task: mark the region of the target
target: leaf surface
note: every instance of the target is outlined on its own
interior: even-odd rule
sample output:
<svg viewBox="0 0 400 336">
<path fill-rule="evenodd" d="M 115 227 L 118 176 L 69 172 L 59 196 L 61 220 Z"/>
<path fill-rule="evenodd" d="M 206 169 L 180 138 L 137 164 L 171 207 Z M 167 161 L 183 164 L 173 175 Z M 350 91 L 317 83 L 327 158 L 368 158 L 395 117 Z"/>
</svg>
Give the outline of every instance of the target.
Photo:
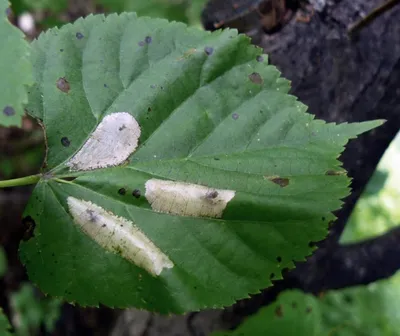
<svg viewBox="0 0 400 336">
<path fill-rule="evenodd" d="M 6 0 L 0 0 L 0 39 L 2 42 L 2 47 L 0 51 L 0 75 L 0 85 L 1 89 L 0 94 L 0 125 L 7 126 L 21 126 L 22 116 L 24 113 L 24 104 L 27 103 L 27 96 L 26 87 L 32 84 L 32 69 L 29 60 L 30 46 L 24 39 L 24 34 L 16 27 L 11 24 L 8 19 L 9 7 L 9 2 Z"/>
<path fill-rule="evenodd" d="M 35 226 L 34 237 L 21 245 L 21 255 L 31 278 L 44 292 L 86 305 L 133 306 L 165 313 L 177 313 L 227 305 L 271 285 L 271 279 L 281 279 L 281 271 L 311 253 L 310 241 L 319 241 L 326 236 L 328 222 L 335 218 L 330 212 L 340 207 L 342 198 L 348 194 L 348 180 L 336 159 L 349 139 L 376 126 L 381 122 L 333 125 L 316 119 L 305 113 L 306 107 L 288 94 L 289 84 L 274 67 L 267 64 L 267 56 L 250 44 L 248 38 L 231 30 L 211 33 L 158 19 L 138 18 L 133 14 L 91 16 L 57 30 L 50 30 L 33 43 L 36 85 L 31 92 L 28 109 L 30 113 L 43 121 L 48 143 L 47 165 L 28 205 L 24 216 Z M 104 156 L 116 164 L 105 167 Z M 125 157 L 128 146 L 134 153 Z"/>
</svg>

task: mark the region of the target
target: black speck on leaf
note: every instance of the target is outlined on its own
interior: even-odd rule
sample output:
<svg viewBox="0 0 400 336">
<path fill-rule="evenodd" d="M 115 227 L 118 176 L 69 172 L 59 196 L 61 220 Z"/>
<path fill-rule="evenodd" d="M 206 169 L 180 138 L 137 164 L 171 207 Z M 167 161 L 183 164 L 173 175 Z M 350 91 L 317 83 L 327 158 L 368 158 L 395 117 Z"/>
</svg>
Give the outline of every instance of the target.
<svg viewBox="0 0 400 336">
<path fill-rule="evenodd" d="M 316 243 L 315 245 L 315 242 L 311 242 L 313 241 L 309 242 L 308 246 L 311 248 L 315 247 Z"/>
<path fill-rule="evenodd" d="M 64 50 L 65 49 L 60 49 L 60 52 L 63 52 Z"/>
<path fill-rule="evenodd" d="M 80 40 L 81 39 L 85 36 L 81 33 L 79 32 L 76 33 L 76 38 Z"/>
<path fill-rule="evenodd" d="M 218 197 L 218 192 L 215 190 L 211 190 L 213 191 L 209 191 L 206 195 L 206 198 L 209 199 L 216 199 L 214 198 Z"/>
<path fill-rule="evenodd" d="M 68 137 L 63 137 L 62 136 L 61 141 L 62 146 L 67 147 L 71 146 L 70 145 L 70 139 L 69 141 Z"/>
<path fill-rule="evenodd" d="M 136 198 L 140 198 L 141 194 L 140 190 L 136 189 L 134 191 L 133 189 L 132 195 Z"/>
<path fill-rule="evenodd" d="M 270 274 L 270 279 L 272 280 L 275 276 L 275 274 L 273 273 Z"/>
<path fill-rule="evenodd" d="M 120 128 L 119 126 L 119 131 L 121 131 L 125 129 L 126 127 L 127 126 L 123 124 Z"/>
<path fill-rule="evenodd" d="M 145 43 L 150 44 L 152 41 L 152 37 L 150 36 L 146 36 L 145 39 Z"/>
<path fill-rule="evenodd" d="M 34 237 L 34 230 L 36 226 L 36 224 L 32 217 L 31 216 L 27 216 L 23 218 L 22 223 L 24 229 L 23 240 L 26 241 L 33 237 Z"/>
<path fill-rule="evenodd" d="M 325 221 L 327 219 L 324 217 L 322 217 L 322 221 Z"/>
<path fill-rule="evenodd" d="M 65 93 L 68 93 L 70 90 L 70 85 L 68 81 L 63 77 L 62 77 L 58 79 L 56 85 L 59 90 Z"/>
<path fill-rule="evenodd" d="M 205 47 L 204 50 L 205 54 L 208 56 L 212 55 L 214 51 L 215 50 L 211 47 Z"/>
<path fill-rule="evenodd" d="M 233 119 L 236 120 L 239 118 L 239 114 L 235 113 L 233 113 L 232 116 Z"/>
<path fill-rule="evenodd" d="M 263 62 L 264 60 L 263 56 L 259 55 L 256 57 L 257 62 Z"/>
<path fill-rule="evenodd" d="M 15 115 L 15 111 L 13 107 L 9 106 L 6 106 L 3 110 L 3 114 L 6 116 L 11 116 Z"/>
<path fill-rule="evenodd" d="M 307 307 L 306 309 L 306 313 L 311 313 L 312 312 L 312 308 L 311 307 Z"/>
<path fill-rule="evenodd" d="M 278 263 L 281 263 L 282 261 L 282 257 L 278 256 L 276 259 Z"/>
<path fill-rule="evenodd" d="M 254 83 L 254 84 L 261 85 L 263 82 L 263 80 L 260 74 L 256 72 L 253 72 L 253 73 L 249 75 L 249 77 L 250 81 Z"/>
<path fill-rule="evenodd" d="M 140 41 L 139 43 L 138 41 L 138 45 L 141 47 L 142 47 L 146 44 L 145 43 L 144 41 Z"/>
<path fill-rule="evenodd" d="M 214 157 L 214 160 L 219 161 L 220 159 L 221 158 Z"/>
<path fill-rule="evenodd" d="M 108 85 L 106 84 L 102 85 L 105 87 L 103 88 L 108 88 Z"/>
<path fill-rule="evenodd" d="M 150 112 L 152 111 L 151 107 L 148 107 L 147 111 Z"/>
<path fill-rule="evenodd" d="M 126 193 L 126 189 L 125 188 L 121 188 L 118 190 L 118 194 L 123 195 L 127 194 Z"/>
</svg>

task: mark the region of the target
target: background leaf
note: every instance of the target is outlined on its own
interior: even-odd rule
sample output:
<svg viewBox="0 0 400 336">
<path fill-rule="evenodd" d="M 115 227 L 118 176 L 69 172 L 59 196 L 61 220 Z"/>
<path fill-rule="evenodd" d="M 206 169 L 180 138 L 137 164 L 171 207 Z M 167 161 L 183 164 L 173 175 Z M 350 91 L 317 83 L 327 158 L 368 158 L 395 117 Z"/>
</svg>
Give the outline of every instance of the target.
<svg viewBox="0 0 400 336">
<path fill-rule="evenodd" d="M 11 333 L 9 332 L 10 328 L 10 326 L 9 322 L 7 318 L 4 314 L 3 310 L 0 307 L 0 334 L 4 336 L 11 336 Z"/>
<path fill-rule="evenodd" d="M 370 336 L 391 336 L 400 335 L 399 309 L 400 295 L 400 272 L 390 279 L 377 282 L 369 285 L 335 291 L 331 291 L 319 298 L 297 291 L 287 291 L 280 295 L 276 302 L 262 309 L 255 315 L 249 318 L 233 332 L 217 332 L 212 335 L 216 336 L 228 335 L 235 336 L 244 335 L 261 336 L 265 335 L 272 336 L 284 335 L 291 336 L 310 336 L 314 335 L 347 336 L 361 335 Z"/>
<path fill-rule="evenodd" d="M 226 305 L 270 285 L 272 279 L 280 279 L 282 269 L 293 267 L 293 261 L 303 260 L 312 250 L 308 242 L 322 240 L 326 236 L 328 222 L 334 218 L 331 211 L 340 207 L 342 198 L 348 194 L 348 180 L 336 159 L 349 139 L 376 126 L 381 122 L 333 125 L 317 120 L 305 113 L 306 107 L 287 94 L 290 85 L 273 66 L 267 65 L 267 57 L 244 36 L 230 30 L 211 33 L 158 19 L 138 18 L 133 14 L 92 16 L 57 30 L 50 30 L 32 44 L 36 86 L 31 91 L 28 109 L 31 114 L 41 119 L 45 127 L 48 147 L 46 173 L 34 191 L 25 213 L 25 220 L 36 226 L 33 238 L 21 244 L 21 255 L 31 278 L 44 292 L 86 305 L 133 306 L 165 313 L 176 313 Z M 108 252 L 76 226 L 78 209 L 72 212 L 67 197 L 92 203 L 135 225 L 175 265 L 156 276 L 122 257 L 124 246 L 118 246 L 118 253 Z M 114 116 L 116 112 L 127 112 L 137 120 L 141 129 L 138 148 L 125 164 L 112 168 L 69 172 L 69 161 L 80 149 L 105 117 Z M 221 218 L 190 217 L 183 206 L 183 216 L 154 211 L 146 196 L 146 183 L 153 178 L 235 191 L 235 196 L 228 204 Z M 119 156 L 117 149 L 105 147 L 103 152 Z M 80 213 L 93 214 L 93 210 L 87 209 Z M 91 151 L 91 163 L 97 164 Z"/>
<path fill-rule="evenodd" d="M 0 77 L 0 85 L 2 89 L 0 93 L 0 125 L 9 126 L 21 126 L 21 118 L 24 113 L 24 105 L 27 101 L 26 86 L 32 84 L 32 71 L 29 59 L 30 48 L 28 43 L 24 39 L 24 34 L 17 28 L 10 23 L 8 19 L 9 4 L 7 0 L 0 0 L 0 40 L 4 42 L 0 52 L 1 61 L 0 66 L 1 79 Z"/>
<path fill-rule="evenodd" d="M 399 205 L 400 193 L 400 173 L 399 169 L 400 163 L 400 132 L 392 142 L 381 159 L 377 168 L 367 185 L 366 189 L 357 203 L 347 223 L 340 240 L 341 243 L 345 244 L 367 239 L 386 232 L 400 224 L 400 209 Z"/>
</svg>

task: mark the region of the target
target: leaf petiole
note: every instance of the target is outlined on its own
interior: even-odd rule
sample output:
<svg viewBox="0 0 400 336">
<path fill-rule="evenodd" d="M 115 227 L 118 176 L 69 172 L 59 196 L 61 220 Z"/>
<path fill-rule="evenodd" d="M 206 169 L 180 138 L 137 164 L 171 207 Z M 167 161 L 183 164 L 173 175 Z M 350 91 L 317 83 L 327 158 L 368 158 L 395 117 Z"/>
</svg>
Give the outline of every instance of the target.
<svg viewBox="0 0 400 336">
<path fill-rule="evenodd" d="M 20 178 L 13 179 L 0 181 L 0 188 L 14 187 L 19 186 L 23 186 L 27 185 L 36 184 L 41 178 L 41 174 L 36 174 L 38 175 L 33 175 Z"/>
</svg>

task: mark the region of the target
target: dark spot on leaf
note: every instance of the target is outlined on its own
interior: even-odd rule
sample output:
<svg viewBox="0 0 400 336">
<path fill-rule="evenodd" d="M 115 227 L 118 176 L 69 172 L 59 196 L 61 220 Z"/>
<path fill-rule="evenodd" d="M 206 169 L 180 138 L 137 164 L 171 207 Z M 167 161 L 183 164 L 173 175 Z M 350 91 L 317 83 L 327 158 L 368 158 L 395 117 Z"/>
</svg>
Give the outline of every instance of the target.
<svg viewBox="0 0 400 336">
<path fill-rule="evenodd" d="M 127 126 L 123 124 L 120 128 L 119 126 L 119 131 L 121 131 L 125 129 L 126 127 Z"/>
<path fill-rule="evenodd" d="M 312 308 L 311 307 L 307 307 L 306 309 L 306 313 L 311 313 L 312 312 Z"/>
<path fill-rule="evenodd" d="M 152 84 L 151 83 L 150 88 L 154 89 L 155 87 L 156 89 L 156 85 Z"/>
<path fill-rule="evenodd" d="M 313 241 L 309 242 L 308 246 L 311 248 L 315 247 L 316 243 L 315 245 L 315 242 L 311 242 Z"/>
<path fill-rule="evenodd" d="M 217 160 L 221 160 L 219 158 L 215 157 L 214 156 L 214 160 L 219 161 Z"/>
<path fill-rule="evenodd" d="M 89 221 L 92 222 L 96 222 L 97 220 L 97 216 L 93 210 L 87 209 L 86 212 L 89 216 Z"/>
<path fill-rule="evenodd" d="M 275 316 L 279 317 L 280 319 L 283 315 L 283 310 L 281 305 L 280 305 L 276 307 L 275 312 Z"/>
<path fill-rule="evenodd" d="M 3 110 L 3 114 L 6 116 L 11 116 L 15 115 L 15 111 L 13 107 L 9 106 L 6 106 Z"/>
<path fill-rule="evenodd" d="M 34 237 L 34 230 L 36 226 L 36 224 L 32 217 L 31 216 L 27 216 L 22 219 L 22 223 L 24 231 L 24 233 L 22 239 L 25 241 L 29 240 L 30 238 Z"/>
<path fill-rule="evenodd" d="M 100 227 L 104 227 L 103 228 L 107 226 L 108 225 L 104 224 Z"/>
<path fill-rule="evenodd" d="M 80 40 L 81 39 L 85 36 L 81 33 L 79 32 L 76 33 L 76 38 Z"/>
<path fill-rule="evenodd" d="M 344 175 L 345 173 L 345 171 L 340 171 L 328 170 L 325 174 L 325 175 L 330 176 L 337 176 Z"/>
<path fill-rule="evenodd" d="M 61 141 L 62 146 L 67 147 L 71 146 L 70 145 L 70 139 L 69 141 L 68 137 L 63 137 L 62 136 Z"/>
<path fill-rule="evenodd" d="M 140 190 L 136 189 L 134 191 L 133 189 L 132 195 L 136 198 L 140 198 L 141 194 Z"/>
<path fill-rule="evenodd" d="M 138 45 L 141 47 L 142 47 L 146 44 L 145 43 L 144 41 L 140 41 L 139 43 L 138 41 Z"/>
<path fill-rule="evenodd" d="M 272 280 L 275 276 L 275 274 L 273 273 L 270 274 L 270 279 Z"/>
<path fill-rule="evenodd" d="M 239 116 L 237 113 L 233 113 L 232 116 L 233 119 L 236 120 L 240 117 Z"/>
<path fill-rule="evenodd" d="M 145 38 L 145 42 L 148 44 L 150 44 L 152 41 L 152 37 L 150 36 L 146 36 Z"/>
<path fill-rule="evenodd" d="M 287 187 L 285 186 L 289 185 L 289 179 L 287 178 L 282 178 L 278 176 L 270 176 L 268 177 L 264 177 L 266 178 L 272 182 L 280 186 L 281 187 Z"/>
<path fill-rule="evenodd" d="M 58 79 L 56 85 L 59 90 L 65 93 L 68 93 L 70 90 L 70 85 L 68 81 L 63 77 L 62 77 Z"/>
<path fill-rule="evenodd" d="M 126 193 L 126 189 L 125 188 L 121 188 L 118 190 L 118 194 L 123 195 L 127 194 Z"/>
<path fill-rule="evenodd" d="M 63 52 L 64 50 L 65 49 L 60 49 L 60 52 Z"/>
<path fill-rule="evenodd" d="M 351 304 L 353 303 L 353 298 L 349 295 L 344 295 L 344 299 L 346 303 Z"/>
<path fill-rule="evenodd" d="M 278 263 L 281 263 L 282 261 L 282 257 L 278 256 L 276 259 Z"/>
<path fill-rule="evenodd" d="M 108 85 L 106 84 L 104 84 L 104 88 L 108 88 Z"/>
<path fill-rule="evenodd" d="M 263 56 L 260 55 L 256 57 L 257 62 L 263 62 L 264 60 Z"/>
<path fill-rule="evenodd" d="M 148 107 L 147 111 L 150 112 L 152 111 L 151 107 Z"/>
<path fill-rule="evenodd" d="M 211 47 L 205 47 L 204 50 L 205 54 L 209 56 L 213 54 L 214 49 Z"/>
<path fill-rule="evenodd" d="M 293 309 L 296 309 L 297 307 L 297 303 L 296 302 L 292 302 L 291 306 L 292 306 Z"/>
<path fill-rule="evenodd" d="M 263 80 L 260 74 L 256 72 L 253 72 L 253 73 L 249 75 L 249 77 L 250 81 L 251 81 L 256 84 L 261 85 L 263 82 Z"/>
<path fill-rule="evenodd" d="M 322 221 L 325 221 L 327 219 L 324 217 L 322 217 Z"/>
<path fill-rule="evenodd" d="M 218 192 L 215 190 L 211 190 L 213 191 L 209 191 L 206 195 L 206 198 L 209 199 L 214 199 L 218 196 Z"/>
<path fill-rule="evenodd" d="M 164 90 L 164 87 L 162 86 L 159 87 L 161 88 L 159 89 Z"/>
</svg>

